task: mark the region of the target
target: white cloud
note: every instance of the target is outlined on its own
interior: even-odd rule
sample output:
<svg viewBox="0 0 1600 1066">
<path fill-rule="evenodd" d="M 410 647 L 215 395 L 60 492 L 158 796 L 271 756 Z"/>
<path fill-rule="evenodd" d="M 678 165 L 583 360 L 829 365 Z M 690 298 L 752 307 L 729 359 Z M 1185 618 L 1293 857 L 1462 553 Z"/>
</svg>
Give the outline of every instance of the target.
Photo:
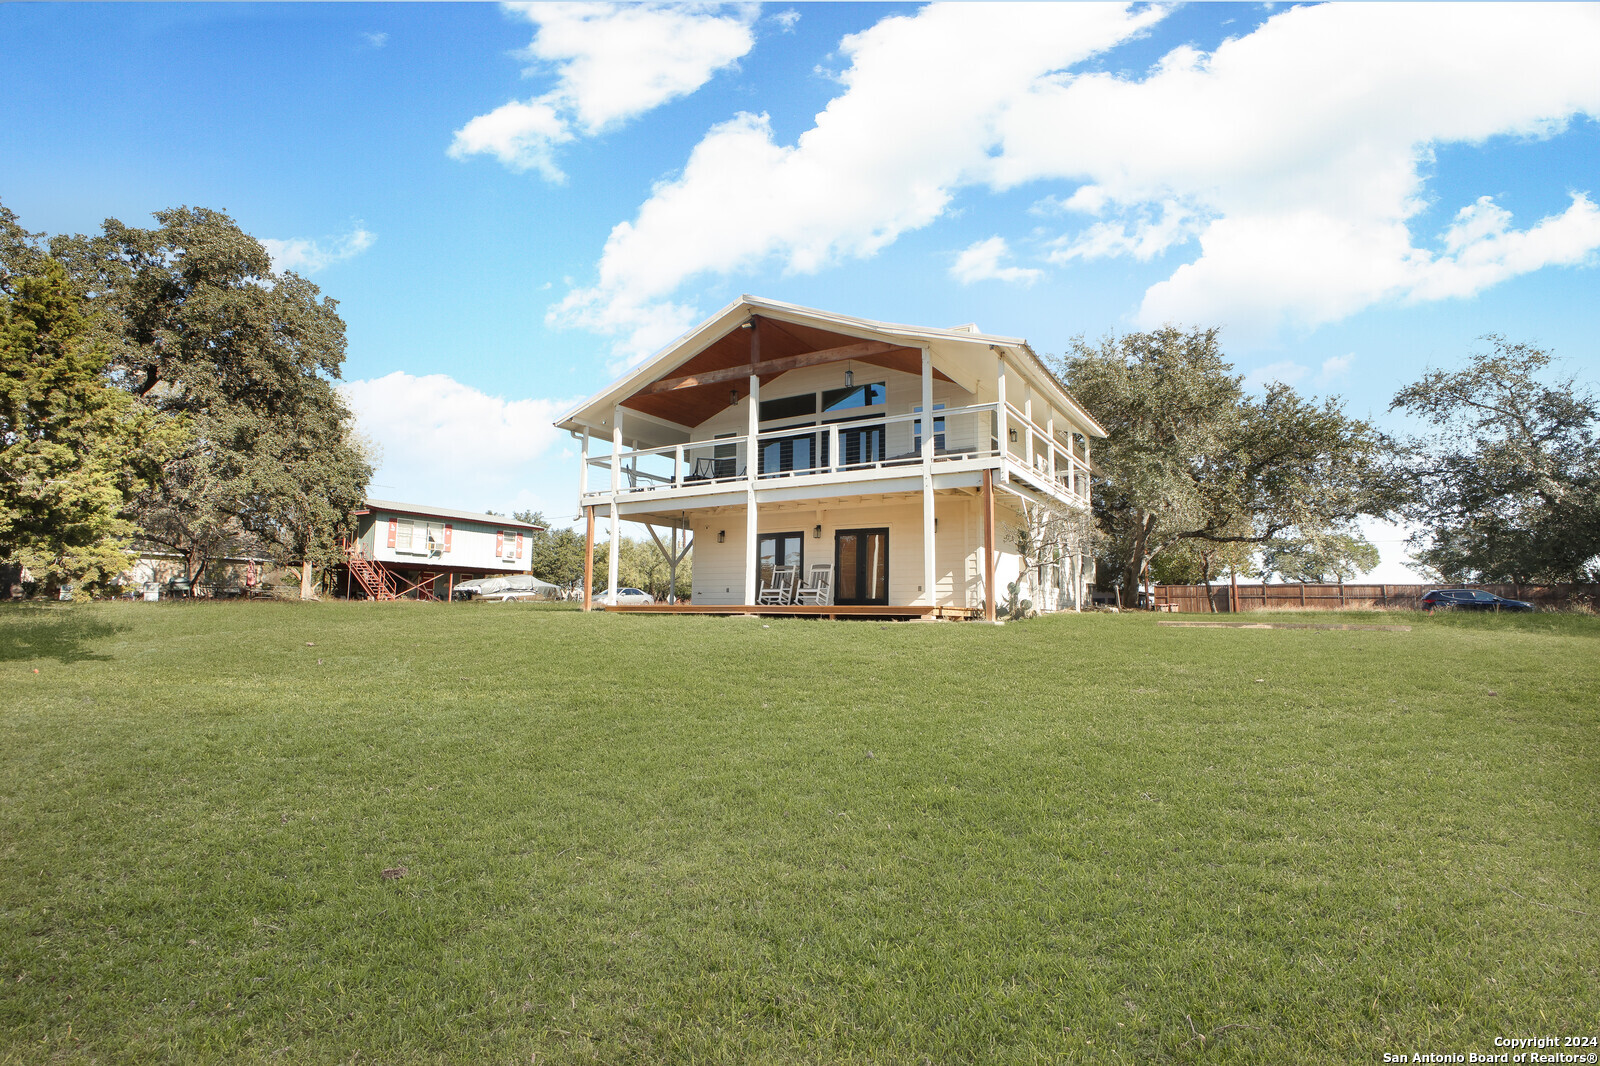
<svg viewBox="0 0 1600 1066">
<path fill-rule="evenodd" d="M 376 379 L 350 381 L 340 388 L 355 413 L 360 430 L 378 442 L 383 456 L 370 492 L 380 498 L 477 510 L 531 507 L 562 514 L 573 509 L 576 490 L 576 462 L 555 472 L 548 469 L 547 453 L 564 438 L 551 423 L 573 404 L 566 400 L 512 399 L 489 395 L 440 373 L 418 377 L 399 370 Z"/>
<path fill-rule="evenodd" d="M 1511 214 L 1495 204 L 1489 195 L 1462 209 L 1441 237 L 1447 253 L 1427 263 L 1408 295 L 1413 301 L 1470 296 L 1505 279 L 1548 265 L 1576 265 L 1589 260 L 1600 245 L 1600 209 L 1583 193 L 1572 193 L 1570 206 L 1561 214 L 1545 218 L 1529 230 L 1517 231 L 1510 228 Z"/>
<path fill-rule="evenodd" d="M 1075 236 L 1064 236 L 1054 241 L 1048 258 L 1050 262 L 1060 264 L 1079 258 L 1086 260 L 1117 256 L 1129 256 L 1146 262 L 1174 245 L 1187 241 L 1198 229 L 1198 220 L 1178 202 L 1169 200 L 1160 205 L 1160 217 L 1151 217 L 1150 212 L 1137 212 L 1138 216 L 1121 220 L 1096 223 Z M 1097 213 L 1104 208 L 1105 199 L 1084 193 L 1097 190 L 1097 186 L 1082 186 L 1062 207 Z"/>
<path fill-rule="evenodd" d="M 1354 353 L 1341 356 L 1336 356 L 1326 359 L 1322 364 L 1316 380 L 1319 385 L 1328 385 L 1347 376 L 1355 358 Z"/>
<path fill-rule="evenodd" d="M 353 258 L 370 248 L 376 241 L 376 235 L 357 224 L 356 228 L 343 236 L 318 240 L 295 238 L 283 240 L 268 238 L 260 240 L 272 261 L 274 270 L 280 272 L 293 270 L 305 275 L 313 274 L 335 263 Z"/>
<path fill-rule="evenodd" d="M 1256 332 L 1335 321 L 1379 301 L 1469 295 L 1498 280 L 1546 265 L 1575 262 L 1599 244 L 1587 200 L 1525 234 L 1510 229 L 1508 217 L 1476 218 L 1462 233 L 1482 262 L 1462 262 L 1465 248 L 1434 251 L 1415 242 L 1408 222 L 1427 207 L 1420 168 L 1438 142 L 1480 142 L 1494 135 L 1545 136 L 1577 114 L 1600 115 L 1600 79 L 1593 75 L 1593 56 L 1600 43 L 1600 9 L 1590 5 L 1351 5 L 1292 8 L 1208 54 L 1179 48 L 1142 80 L 1100 73 L 1042 78 L 1004 114 L 995 182 L 1002 187 L 1030 180 L 1061 179 L 1092 183 L 1108 200 L 1113 219 L 1139 215 L 1172 201 L 1207 220 L 1198 230 L 1201 255 L 1146 292 L 1139 322 L 1223 320 Z M 1151 244 L 1131 243 L 1121 254 L 1150 254 Z"/>
<path fill-rule="evenodd" d="M 999 115 L 1038 78 L 1122 41 L 1159 18 L 1153 8 L 1134 12 L 1115 6 L 1039 4 L 932 5 L 911 16 L 894 15 L 842 41 L 840 51 L 852 64 L 839 78 L 845 87 L 793 146 L 777 144 L 767 115 L 744 113 L 711 129 L 692 152 L 679 177 L 658 185 L 635 219 L 617 224 L 605 245 L 596 285 L 574 291 L 554 310 L 553 321 L 611 332 L 624 332 L 645 306 L 661 301 L 695 275 L 751 268 L 772 257 L 794 272 L 812 272 L 842 258 L 871 256 L 904 233 L 940 218 L 959 186 L 983 179 L 993 167 L 987 153 Z"/>
<path fill-rule="evenodd" d="M 1308 368 L 1290 360 L 1284 360 L 1265 365 L 1249 372 L 1244 376 L 1243 385 L 1245 389 L 1253 391 L 1264 390 L 1269 384 L 1280 383 L 1293 386 L 1306 377 L 1309 372 Z"/>
<path fill-rule="evenodd" d="M 532 3 L 506 5 L 538 27 L 524 55 L 532 63 L 529 74 L 555 68 L 557 87 L 537 98 L 509 103 L 471 120 L 456 133 L 448 154 L 456 158 L 487 152 L 517 170 L 537 170 L 550 180 L 562 179 L 552 149 L 581 135 L 592 136 L 695 90 L 748 52 L 755 42 L 752 27 L 758 10 L 756 4 L 708 5 L 569 3 Z"/>
<path fill-rule="evenodd" d="M 999 235 L 975 243 L 960 253 L 950 271 L 951 276 L 966 285 L 981 280 L 996 280 L 1030 284 L 1042 276 L 1042 271 L 1033 268 L 1009 267 L 1000 266 L 1001 260 L 1009 257 L 1010 252 L 1006 241 Z"/>
<path fill-rule="evenodd" d="M 373 48 L 381 48 L 385 46 L 389 39 L 389 34 L 385 32 L 366 32 L 362 33 L 363 39 Z"/>
<path fill-rule="evenodd" d="M 774 262 L 793 272 L 811 272 L 843 259 L 870 257 L 901 235 L 949 214 L 955 194 L 970 186 L 1002 191 L 1030 182 L 1062 182 L 1072 193 L 1035 200 L 1036 211 L 1081 212 L 1097 220 L 1046 245 L 1057 262 L 1121 255 L 1148 261 L 1192 239 L 1199 255 L 1147 290 L 1138 321 L 1223 322 L 1244 335 L 1336 321 L 1377 302 L 1461 296 L 1542 265 L 1582 263 L 1600 243 L 1595 206 L 1579 192 L 1566 212 L 1524 230 L 1480 200 L 1433 246 L 1414 237 L 1411 224 L 1429 206 L 1421 167 L 1438 144 L 1553 135 L 1577 114 L 1599 115 L 1600 5 L 1326 5 L 1289 8 L 1209 53 L 1179 47 L 1143 76 L 1070 72 L 1075 64 L 1145 31 L 1168 8 L 1058 4 L 932 4 L 911 15 L 893 15 L 840 43 L 842 91 L 793 144 L 778 144 L 767 115 L 741 114 L 708 130 L 677 176 L 658 185 L 633 219 L 617 224 L 606 243 L 594 285 L 571 292 L 553 320 L 618 333 L 698 275 L 735 273 Z"/>
</svg>

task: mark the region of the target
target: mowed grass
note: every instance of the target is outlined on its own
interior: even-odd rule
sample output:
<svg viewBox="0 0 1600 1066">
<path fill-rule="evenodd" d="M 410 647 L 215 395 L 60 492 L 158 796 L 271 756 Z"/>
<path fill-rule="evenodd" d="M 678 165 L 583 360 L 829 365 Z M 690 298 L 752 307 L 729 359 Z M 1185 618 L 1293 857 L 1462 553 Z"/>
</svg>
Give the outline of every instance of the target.
<svg viewBox="0 0 1600 1066">
<path fill-rule="evenodd" d="M 1059 616 L 1004 627 L 589 615 L 531 605 L 333 604 L 18 605 L 0 613 L 0 1062 L 758 1063 L 1374 1062 L 1387 1052 L 1491 1050 L 1495 1036 L 1596 1035 L 1600 1009 L 1600 622 L 1572 617 L 1309 616 L 1316 621 L 1411 623 L 1411 632 L 1161 629 L 1151 616 Z"/>
</svg>

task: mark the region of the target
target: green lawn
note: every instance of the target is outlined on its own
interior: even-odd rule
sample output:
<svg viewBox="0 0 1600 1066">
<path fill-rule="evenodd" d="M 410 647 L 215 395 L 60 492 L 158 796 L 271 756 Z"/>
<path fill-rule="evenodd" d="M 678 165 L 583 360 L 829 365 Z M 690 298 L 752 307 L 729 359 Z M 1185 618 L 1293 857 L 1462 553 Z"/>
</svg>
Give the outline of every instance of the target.
<svg viewBox="0 0 1600 1066">
<path fill-rule="evenodd" d="M 1004 626 L 595 616 L 523 604 L 132 604 L 0 607 L 0 1062 L 736 1063 L 1381 1062 L 1383 1053 L 1491 1051 L 1495 1036 L 1600 1036 L 1600 621 L 1566 616 L 1371 616 L 1411 632 L 1161 629 L 1151 616 L 1063 616 Z"/>
</svg>

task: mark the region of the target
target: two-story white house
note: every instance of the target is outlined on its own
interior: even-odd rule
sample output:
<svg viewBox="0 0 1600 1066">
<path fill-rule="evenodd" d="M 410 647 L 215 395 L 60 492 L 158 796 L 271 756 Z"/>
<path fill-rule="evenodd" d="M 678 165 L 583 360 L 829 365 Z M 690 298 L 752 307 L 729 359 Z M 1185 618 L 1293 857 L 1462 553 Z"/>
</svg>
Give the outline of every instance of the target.
<svg viewBox="0 0 1600 1066">
<path fill-rule="evenodd" d="M 346 548 L 350 591 L 375 599 L 415 598 L 448 600 L 455 583 L 468 578 L 526 573 L 529 565 L 530 536 L 544 528 L 498 515 L 370 499 L 352 514 L 356 521 L 356 537 Z"/>
<path fill-rule="evenodd" d="M 1068 393 L 1023 339 L 982 333 L 975 327 L 940 329 L 883 323 L 745 296 L 555 423 L 581 441 L 580 500 L 592 552 L 596 517 L 609 519 L 613 537 L 622 521 L 693 532 L 693 608 L 697 611 L 753 610 L 775 567 L 832 563 L 831 613 L 991 618 L 1024 564 L 1017 533 L 1043 514 L 1082 515 L 1088 510 L 1090 442 L 1106 433 Z M 1079 551 L 1033 560 L 1028 591 L 1040 609 L 1074 608 L 1084 601 L 1092 563 Z M 608 587 L 616 588 L 616 552 L 612 552 Z"/>
</svg>

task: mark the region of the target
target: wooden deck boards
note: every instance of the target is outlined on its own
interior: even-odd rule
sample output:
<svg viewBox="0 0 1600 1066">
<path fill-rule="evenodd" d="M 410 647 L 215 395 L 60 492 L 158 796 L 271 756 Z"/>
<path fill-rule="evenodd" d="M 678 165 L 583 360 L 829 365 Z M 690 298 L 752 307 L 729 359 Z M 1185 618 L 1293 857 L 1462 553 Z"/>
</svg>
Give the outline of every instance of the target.
<svg viewBox="0 0 1600 1066">
<path fill-rule="evenodd" d="M 748 615 L 766 617 L 803 617 L 836 619 L 953 620 L 967 620 L 981 617 L 982 609 L 949 606 L 807 605 L 784 606 L 762 605 L 670 605 L 659 604 L 598 607 L 612 614 L 665 614 L 731 616 Z"/>
</svg>

